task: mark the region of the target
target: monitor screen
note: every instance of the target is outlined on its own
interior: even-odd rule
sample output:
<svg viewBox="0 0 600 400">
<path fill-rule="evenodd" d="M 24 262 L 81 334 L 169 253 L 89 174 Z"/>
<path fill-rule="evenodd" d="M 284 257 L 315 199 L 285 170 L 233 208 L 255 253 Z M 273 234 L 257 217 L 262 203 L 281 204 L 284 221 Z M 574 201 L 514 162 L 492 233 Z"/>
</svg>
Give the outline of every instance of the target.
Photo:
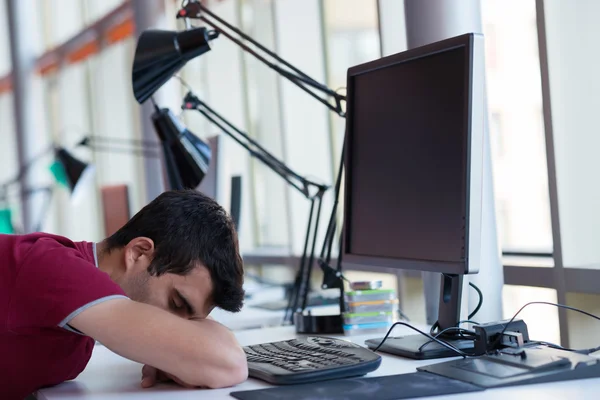
<svg viewBox="0 0 600 400">
<path fill-rule="evenodd" d="M 397 268 L 427 270 L 451 273 L 466 273 L 468 222 L 469 218 L 471 103 L 472 97 L 471 50 L 469 45 L 454 45 L 417 56 L 390 57 L 350 70 L 348 80 L 348 107 L 346 156 L 345 259 L 349 254 L 368 263 Z"/>
</svg>

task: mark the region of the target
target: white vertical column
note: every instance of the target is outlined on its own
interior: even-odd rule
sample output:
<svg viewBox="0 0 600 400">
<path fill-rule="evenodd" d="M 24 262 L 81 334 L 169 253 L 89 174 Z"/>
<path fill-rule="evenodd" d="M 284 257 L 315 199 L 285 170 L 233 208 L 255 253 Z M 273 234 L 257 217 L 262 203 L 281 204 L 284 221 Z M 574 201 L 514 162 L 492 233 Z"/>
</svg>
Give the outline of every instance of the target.
<svg viewBox="0 0 600 400">
<path fill-rule="evenodd" d="M 7 0 L 8 20 L 12 69 L 15 127 L 17 142 L 17 150 L 19 162 L 19 169 L 24 168 L 39 151 L 36 146 L 35 117 L 35 104 L 33 93 L 33 78 L 35 66 L 35 39 L 29 21 L 30 10 L 36 10 L 33 0 Z M 29 232 L 34 229 L 35 222 L 35 205 L 33 196 L 27 196 L 21 192 L 23 230 Z M 21 191 L 25 190 L 32 185 L 31 174 L 25 174 L 21 183 Z"/>
<path fill-rule="evenodd" d="M 480 0 L 405 0 L 405 15 L 406 21 L 407 43 L 409 49 L 466 33 L 472 32 L 481 33 L 482 29 Z M 477 319 L 483 321 L 501 320 L 503 274 L 498 245 L 496 228 L 495 207 L 489 137 L 489 125 L 486 118 L 485 129 L 485 146 L 483 180 L 482 254 L 479 274 L 469 277 L 482 291 L 484 295 L 484 301 L 481 309 L 478 313 Z M 437 306 L 439 299 L 439 274 L 425 273 L 424 280 L 428 315 L 437 316 Z M 473 309 L 477 301 L 477 295 L 469 295 L 469 310 Z M 465 285 L 463 292 L 468 291 L 467 283 L 469 279 L 465 279 Z"/>
</svg>

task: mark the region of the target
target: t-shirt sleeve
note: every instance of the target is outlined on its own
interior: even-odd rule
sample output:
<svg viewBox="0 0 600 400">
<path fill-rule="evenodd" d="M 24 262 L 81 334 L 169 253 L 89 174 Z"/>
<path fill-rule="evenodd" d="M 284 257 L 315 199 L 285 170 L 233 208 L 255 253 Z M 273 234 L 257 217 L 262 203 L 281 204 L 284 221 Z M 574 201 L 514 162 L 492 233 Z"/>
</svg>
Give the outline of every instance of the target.
<svg viewBox="0 0 600 400">
<path fill-rule="evenodd" d="M 9 308 L 9 329 L 18 330 L 30 328 L 61 327 L 69 329 L 67 325 L 78 313 L 98 303 L 115 298 L 126 298 L 125 294 L 119 286 L 111 280 L 108 274 L 101 271 L 92 263 L 84 258 L 78 249 L 65 246 L 51 239 L 40 239 L 32 247 L 19 267 L 17 278 Z"/>
</svg>

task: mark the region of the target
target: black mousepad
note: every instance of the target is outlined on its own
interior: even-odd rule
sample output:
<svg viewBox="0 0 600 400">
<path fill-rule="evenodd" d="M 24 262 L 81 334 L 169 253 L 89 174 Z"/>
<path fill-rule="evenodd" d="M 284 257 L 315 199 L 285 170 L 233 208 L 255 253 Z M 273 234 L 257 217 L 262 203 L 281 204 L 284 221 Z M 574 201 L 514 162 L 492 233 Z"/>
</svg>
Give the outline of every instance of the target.
<svg viewBox="0 0 600 400">
<path fill-rule="evenodd" d="M 273 399 L 300 400 L 362 400 L 366 399 L 393 400 L 445 395 L 482 391 L 485 389 L 467 383 L 424 372 L 416 372 L 414 373 L 368 378 L 357 378 L 326 381 L 307 384 L 275 387 L 266 389 L 232 392 L 230 395 L 240 400 L 269 400 Z"/>
</svg>

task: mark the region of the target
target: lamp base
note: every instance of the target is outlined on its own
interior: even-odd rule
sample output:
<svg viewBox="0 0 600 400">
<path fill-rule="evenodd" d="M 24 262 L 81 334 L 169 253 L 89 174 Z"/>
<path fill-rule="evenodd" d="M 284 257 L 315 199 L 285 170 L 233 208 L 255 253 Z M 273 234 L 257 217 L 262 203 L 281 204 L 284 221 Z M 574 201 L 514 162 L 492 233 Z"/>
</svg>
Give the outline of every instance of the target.
<svg viewBox="0 0 600 400">
<path fill-rule="evenodd" d="M 341 314 L 329 315 L 313 315 L 309 312 L 305 314 L 301 312 L 295 312 L 293 318 L 297 333 L 308 334 L 344 334 L 343 325 L 343 319 Z"/>
</svg>

